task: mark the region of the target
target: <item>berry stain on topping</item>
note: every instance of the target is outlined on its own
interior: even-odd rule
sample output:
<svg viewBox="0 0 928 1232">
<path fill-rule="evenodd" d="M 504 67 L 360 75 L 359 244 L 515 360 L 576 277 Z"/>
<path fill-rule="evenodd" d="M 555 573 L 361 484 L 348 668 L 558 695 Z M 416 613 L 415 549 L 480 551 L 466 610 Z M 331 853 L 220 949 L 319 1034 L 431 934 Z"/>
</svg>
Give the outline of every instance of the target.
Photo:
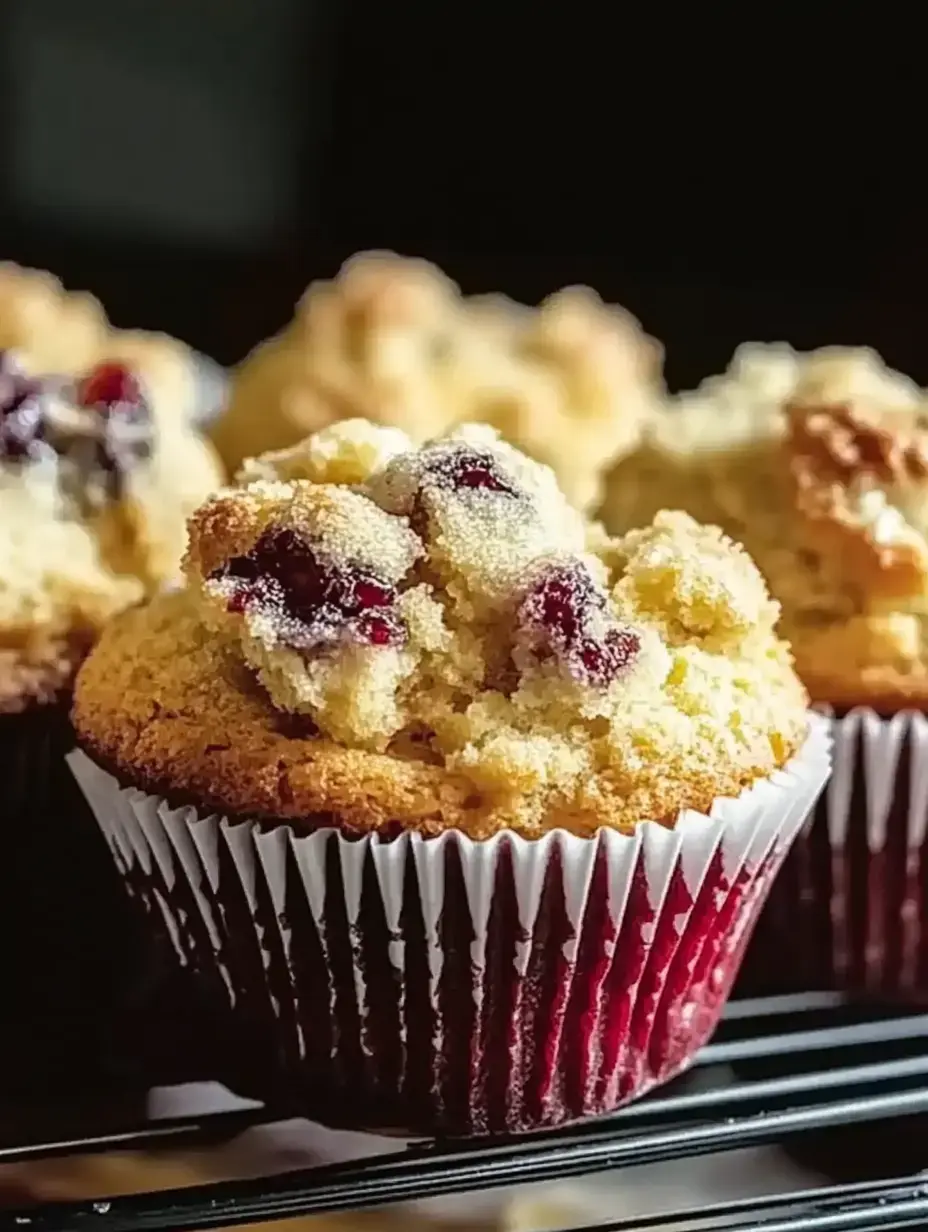
<svg viewBox="0 0 928 1232">
<path fill-rule="evenodd" d="M 0 351 L 0 460 L 20 465 L 56 457 L 63 463 L 62 482 L 78 502 L 92 504 L 98 492 L 106 499 L 118 499 L 129 471 L 152 455 L 154 441 L 150 406 L 138 378 L 124 364 L 102 363 L 70 389 L 64 380 L 53 376 L 39 378 L 27 377 L 14 354 Z"/>
<path fill-rule="evenodd" d="M 418 481 L 418 487 L 410 512 L 410 524 L 419 537 L 428 540 L 429 510 L 426 506 L 441 499 L 441 493 L 451 493 L 464 498 L 472 492 L 489 492 L 516 499 L 522 494 L 491 453 L 456 443 L 452 446 L 442 445 L 427 447 L 422 451 L 422 465 Z"/>
<path fill-rule="evenodd" d="M 541 660 L 554 654 L 577 680 L 592 686 L 606 687 L 624 670 L 632 665 L 640 650 L 640 638 L 635 631 L 614 621 L 608 614 L 606 597 L 580 560 L 548 564 L 530 584 L 520 603 L 516 617 L 517 637 Z"/>
<path fill-rule="evenodd" d="M 458 446 L 450 449 L 444 448 L 425 452 L 426 462 L 423 473 L 423 484 L 434 482 L 441 487 L 456 491 L 484 489 L 502 493 L 511 496 L 519 496 L 518 491 L 491 453 L 466 447 Z"/>
<path fill-rule="evenodd" d="M 232 558 L 210 574 L 210 582 L 222 584 L 229 612 L 259 614 L 275 623 L 280 641 L 295 650 L 311 651 L 346 639 L 362 645 L 395 646 L 405 642 L 406 629 L 394 606 L 397 596 L 396 589 L 361 568 L 323 560 L 309 543 L 288 528 L 272 527 L 265 531 L 248 553 Z"/>
</svg>

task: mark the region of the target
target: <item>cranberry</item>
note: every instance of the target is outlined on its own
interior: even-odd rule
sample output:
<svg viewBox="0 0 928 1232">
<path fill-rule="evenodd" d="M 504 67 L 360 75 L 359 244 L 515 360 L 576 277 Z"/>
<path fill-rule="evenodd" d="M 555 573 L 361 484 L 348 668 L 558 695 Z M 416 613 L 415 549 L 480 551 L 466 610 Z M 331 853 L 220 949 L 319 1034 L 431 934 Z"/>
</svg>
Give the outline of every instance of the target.
<svg viewBox="0 0 928 1232">
<path fill-rule="evenodd" d="M 433 495 L 444 491 L 456 493 L 480 490 L 491 491 L 509 498 L 518 498 L 521 494 L 500 466 L 496 458 L 487 451 L 477 450 L 463 444 L 441 445 L 427 447 L 422 451 L 423 465 L 418 488 L 410 513 L 410 525 L 421 538 L 428 538 L 428 514 L 422 495 Z"/>
<path fill-rule="evenodd" d="M 8 380 L 0 385 L 0 459 L 20 462 L 37 460 L 52 450 L 46 440 L 47 425 L 46 420 L 44 391 L 40 382 L 10 375 Z"/>
<path fill-rule="evenodd" d="M 429 451 L 425 451 L 427 459 L 423 482 L 432 482 L 455 491 L 485 489 L 517 497 L 518 492 L 491 453 L 462 446 L 450 448 L 436 449 L 430 458 Z"/>
<path fill-rule="evenodd" d="M 633 630 L 619 625 L 608 615 L 606 597 L 583 565 L 576 561 L 548 565 L 530 585 L 519 605 L 516 620 L 518 630 L 538 659 L 553 654 L 566 664 L 571 673 L 582 682 L 601 687 L 608 685 L 633 662 L 640 649 L 640 638 Z"/>
<path fill-rule="evenodd" d="M 272 527 L 265 531 L 248 554 L 233 558 L 211 574 L 211 580 L 232 582 L 227 599 L 228 610 L 236 612 L 262 610 L 275 618 L 282 641 L 294 649 L 309 651 L 345 637 L 363 644 L 382 646 L 402 644 L 406 631 L 394 608 L 396 589 L 362 569 L 323 562 L 315 554 L 313 548 L 290 529 Z"/>
<path fill-rule="evenodd" d="M 77 398 L 79 405 L 100 410 L 108 414 L 119 412 L 137 414 L 143 408 L 145 401 L 141 385 L 136 376 L 122 364 L 111 362 L 101 364 L 91 371 L 79 384 Z"/>
<path fill-rule="evenodd" d="M 110 362 L 101 364 L 90 372 L 79 384 L 77 391 L 77 404 L 99 413 L 99 423 L 90 465 L 105 474 L 107 487 L 112 496 L 118 495 L 126 475 L 140 462 L 150 457 L 153 443 L 153 433 L 150 408 L 141 384 L 133 372 L 122 364 Z"/>
</svg>

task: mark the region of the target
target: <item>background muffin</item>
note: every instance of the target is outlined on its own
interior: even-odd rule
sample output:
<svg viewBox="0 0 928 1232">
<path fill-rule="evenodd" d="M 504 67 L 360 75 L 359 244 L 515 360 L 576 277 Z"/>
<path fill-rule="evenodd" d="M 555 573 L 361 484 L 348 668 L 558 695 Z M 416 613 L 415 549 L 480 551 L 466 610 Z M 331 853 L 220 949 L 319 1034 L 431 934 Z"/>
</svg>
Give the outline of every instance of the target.
<svg viewBox="0 0 928 1232">
<path fill-rule="evenodd" d="M 18 348 L 0 351 L 0 769 L 4 789 L 0 798 L 2 971 L 8 994 L 23 1006 L 24 1049 L 29 1046 L 37 1017 L 54 1025 L 57 1010 L 76 995 L 87 1005 L 112 985 L 113 951 L 124 937 L 123 898 L 92 825 L 82 831 L 69 814 L 86 811 L 62 760 L 73 741 L 66 713 L 75 669 L 107 618 L 177 577 L 186 539 L 185 517 L 219 481 L 219 463 L 192 423 L 199 386 L 194 364 L 182 344 L 158 336 L 109 330 L 101 308 L 88 296 L 66 294 L 51 277 L 5 267 L 0 275 L 0 337 Z"/>
<path fill-rule="evenodd" d="M 279 1092 L 323 1119 L 424 1132 L 482 1133 L 550 1125 L 611 1108 L 679 1072 L 713 1028 L 767 886 L 828 771 L 821 733 L 809 736 L 804 693 L 773 630 L 777 613 L 751 560 L 716 531 L 673 513 L 618 541 L 590 530 L 564 500 L 550 472 L 502 442 L 490 428 L 467 426 L 418 450 L 395 431 L 351 424 L 329 429 L 291 452 L 251 464 L 245 485 L 216 495 L 192 517 L 187 590 L 159 598 L 113 622 L 80 673 L 73 714 L 84 753 L 72 762 L 118 862 L 172 929 L 179 959 L 197 968 L 275 1056 Z"/>
<path fill-rule="evenodd" d="M 649 518 L 654 503 L 671 489 L 687 508 L 710 517 L 746 544 L 783 608 L 783 633 L 792 643 L 797 669 L 815 701 L 836 708 L 836 772 L 815 824 L 797 848 L 776 890 L 760 934 L 770 933 L 769 954 L 756 968 L 757 978 L 888 991 L 921 988 L 928 982 L 928 950 L 921 938 L 927 912 L 919 872 L 928 804 L 921 786 L 928 676 L 928 401 L 914 382 L 887 369 L 872 351 L 835 349 L 804 355 L 779 350 L 745 349 L 729 373 L 669 406 L 641 461 L 630 457 L 620 470 L 606 514 L 617 529 Z M 753 365 L 763 379 L 747 379 Z"/>
<path fill-rule="evenodd" d="M 288 446 L 334 421 L 357 416 L 401 428 L 421 442 L 467 420 L 486 422 L 534 458 L 553 467 L 567 496 L 582 508 L 598 503 L 604 470 L 634 443 L 661 384 L 661 351 L 626 312 L 606 305 L 587 288 L 569 288 L 551 296 L 536 310 L 497 296 L 463 298 L 457 286 L 430 264 L 385 253 L 367 253 L 351 259 L 333 281 L 312 283 L 298 306 L 294 319 L 280 334 L 259 346 L 241 365 L 235 377 L 229 408 L 215 429 L 214 440 L 231 472 L 251 455 Z"/>
</svg>

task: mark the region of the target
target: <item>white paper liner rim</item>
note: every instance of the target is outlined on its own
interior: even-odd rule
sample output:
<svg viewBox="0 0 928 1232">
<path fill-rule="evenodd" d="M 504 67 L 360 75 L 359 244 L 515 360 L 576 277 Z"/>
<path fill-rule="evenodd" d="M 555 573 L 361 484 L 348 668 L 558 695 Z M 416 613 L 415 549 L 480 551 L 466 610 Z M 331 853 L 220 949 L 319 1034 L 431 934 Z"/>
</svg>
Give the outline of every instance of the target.
<svg viewBox="0 0 928 1232">
<path fill-rule="evenodd" d="M 505 831 L 479 842 L 453 830 L 429 839 L 411 831 L 387 842 L 375 834 L 350 841 L 331 827 L 300 835 L 287 823 L 263 832 L 252 820 L 199 814 L 193 807 L 173 809 L 162 799 L 121 784 L 79 750 L 67 759 L 101 826 L 116 861 L 124 873 L 135 860 L 148 872 L 155 861 L 169 888 L 175 873 L 175 859 L 191 874 L 193 864 L 202 863 L 215 889 L 219 874 L 215 848 L 222 834 L 236 863 L 249 903 L 254 907 L 257 866 L 248 853 L 253 844 L 269 884 L 275 909 L 282 910 L 284 900 L 282 843 L 291 844 L 315 919 L 321 919 L 325 889 L 321 851 L 333 834 L 338 837 L 349 917 L 356 920 L 360 897 L 360 876 L 368 851 L 373 857 L 388 923 L 397 927 L 404 886 L 401 872 L 407 845 L 411 845 L 423 892 L 427 927 L 435 938 L 443 894 L 443 847 L 455 842 L 464 868 L 467 897 L 477 930 L 474 959 L 479 961 L 480 934 L 488 915 L 493 882 L 491 874 L 504 843 L 512 852 L 520 922 L 528 930 L 538 905 L 544 867 L 555 844 L 561 849 L 568 916 L 575 925 L 583 910 L 598 844 L 606 846 L 610 870 L 610 911 L 620 917 L 629 891 L 629 872 L 643 855 L 652 907 L 657 913 L 678 859 L 688 888 L 694 898 L 711 859 L 720 846 L 726 874 L 733 879 L 746 860 L 757 861 L 774 845 L 790 842 L 811 810 L 831 769 L 829 723 L 811 714 L 807 741 L 786 767 L 733 798 L 718 798 L 707 814 L 686 810 L 672 829 L 650 820 L 640 823 L 631 834 L 603 828 L 587 839 L 556 829 L 535 840 Z M 198 886 L 200 871 L 189 878 L 210 936 L 218 938 L 207 897 Z"/>
</svg>

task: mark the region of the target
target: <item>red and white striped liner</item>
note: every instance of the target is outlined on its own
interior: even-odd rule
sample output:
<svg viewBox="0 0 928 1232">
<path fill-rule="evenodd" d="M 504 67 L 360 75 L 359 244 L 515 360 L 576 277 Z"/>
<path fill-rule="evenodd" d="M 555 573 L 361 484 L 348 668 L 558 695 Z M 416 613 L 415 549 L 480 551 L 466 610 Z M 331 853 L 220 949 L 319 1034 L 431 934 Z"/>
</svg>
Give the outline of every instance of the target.
<svg viewBox="0 0 928 1232">
<path fill-rule="evenodd" d="M 743 972 L 744 990 L 757 993 L 774 991 L 839 990 L 862 995 L 920 997 L 928 993 L 928 720 L 921 712 L 903 712 L 886 719 L 862 707 L 830 721 L 834 745 L 834 770 L 827 788 L 792 849 L 760 923 Z"/>
<path fill-rule="evenodd" d="M 121 785 L 80 752 L 70 762 L 126 879 L 170 933 L 177 958 L 208 978 L 233 1022 L 246 1025 L 264 1075 L 274 1070 L 276 1097 L 286 1093 L 294 1108 L 325 1123 L 411 1135 L 520 1132 L 610 1111 L 682 1071 L 714 1029 L 772 879 L 826 780 L 830 766 L 827 724 L 813 717 L 805 746 L 786 768 L 733 800 L 718 799 L 708 815 L 686 812 L 671 829 L 646 820 L 629 836 L 604 829 L 588 840 L 557 831 L 531 842 L 507 832 L 480 843 L 454 832 L 430 840 L 409 832 L 394 839 L 349 839 L 330 827 L 299 836 L 290 826 L 205 816 Z"/>
</svg>

